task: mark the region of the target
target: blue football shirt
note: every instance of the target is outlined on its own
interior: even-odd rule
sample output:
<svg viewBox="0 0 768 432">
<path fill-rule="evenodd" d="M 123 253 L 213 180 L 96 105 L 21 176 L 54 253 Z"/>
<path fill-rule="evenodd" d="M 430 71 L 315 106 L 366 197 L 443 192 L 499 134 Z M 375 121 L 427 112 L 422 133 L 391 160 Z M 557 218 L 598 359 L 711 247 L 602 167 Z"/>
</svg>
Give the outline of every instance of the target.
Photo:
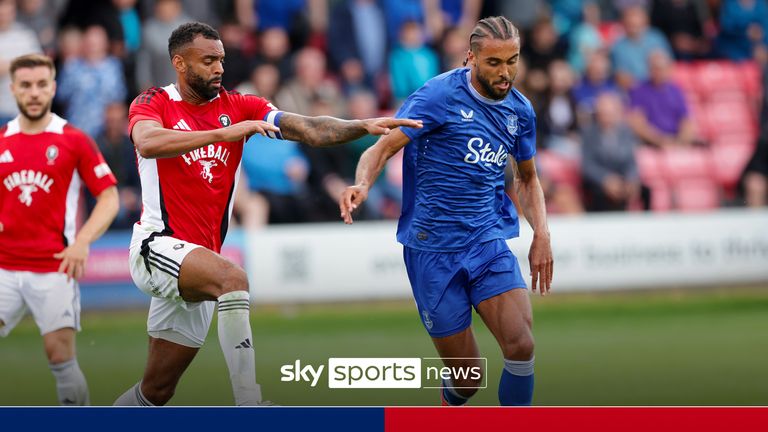
<svg viewBox="0 0 768 432">
<path fill-rule="evenodd" d="M 483 97 L 470 84 L 470 68 L 459 68 L 435 77 L 407 98 L 395 117 L 423 120 L 423 129 L 405 128 L 401 130 L 412 140 L 405 147 L 403 166 L 403 205 L 398 227 L 397 240 L 403 245 L 420 250 L 446 252 L 465 249 L 472 244 L 497 239 L 506 239 L 519 236 L 519 223 L 516 211 L 504 188 L 504 170 L 510 155 L 519 162 L 531 159 L 535 153 L 535 114 L 530 103 L 523 95 L 513 88 L 505 99 L 497 101 Z"/>
</svg>

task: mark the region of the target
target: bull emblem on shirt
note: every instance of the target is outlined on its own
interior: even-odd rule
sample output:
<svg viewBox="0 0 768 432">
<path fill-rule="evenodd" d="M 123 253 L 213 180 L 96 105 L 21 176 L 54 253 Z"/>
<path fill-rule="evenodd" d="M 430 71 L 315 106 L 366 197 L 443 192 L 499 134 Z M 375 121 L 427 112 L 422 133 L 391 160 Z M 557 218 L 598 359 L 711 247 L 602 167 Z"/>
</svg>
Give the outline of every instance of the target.
<svg viewBox="0 0 768 432">
<path fill-rule="evenodd" d="M 212 183 L 213 177 L 211 171 L 212 168 L 217 166 L 217 161 L 213 160 L 198 160 L 202 167 L 201 176 L 205 179 L 210 183 Z"/>
<path fill-rule="evenodd" d="M 23 184 L 18 186 L 21 192 L 19 195 L 19 201 L 29 207 L 32 202 L 32 193 L 37 191 L 39 189 L 33 184 Z"/>
</svg>

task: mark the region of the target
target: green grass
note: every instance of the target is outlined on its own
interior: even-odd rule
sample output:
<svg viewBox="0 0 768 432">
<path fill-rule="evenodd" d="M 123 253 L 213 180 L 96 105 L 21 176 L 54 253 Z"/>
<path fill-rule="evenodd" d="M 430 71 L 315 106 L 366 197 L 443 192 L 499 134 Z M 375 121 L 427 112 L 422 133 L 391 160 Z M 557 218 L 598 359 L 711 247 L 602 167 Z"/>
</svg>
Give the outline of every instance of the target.
<svg viewBox="0 0 768 432">
<path fill-rule="evenodd" d="M 555 296 L 534 300 L 535 332 L 537 343 L 536 386 L 535 405 L 768 405 L 768 289 L 672 291 L 645 293 Z M 253 314 L 254 343 L 257 357 L 257 375 L 266 397 L 282 405 L 435 405 L 438 400 L 437 389 L 351 390 L 328 389 L 325 375 L 316 389 L 305 384 L 280 382 L 280 366 L 301 359 L 303 363 L 326 364 L 328 357 L 430 357 L 436 354 L 410 302 L 287 307 L 257 307 Z M 79 362 L 89 381 L 93 405 L 107 405 L 140 378 L 146 358 L 145 311 L 126 312 L 92 312 L 83 315 L 84 331 L 78 335 Z M 36 326 L 26 318 L 7 339 L 0 340 L 0 405 L 56 405 L 54 382 L 48 369 Z M 172 405 L 229 405 L 233 403 L 225 365 L 219 349 L 214 326 L 205 345 L 179 385 Z M 475 328 L 483 354 L 489 358 L 489 388 L 480 391 L 471 403 L 475 405 L 496 405 L 496 386 L 501 368 L 500 351 L 476 315 Z"/>
</svg>

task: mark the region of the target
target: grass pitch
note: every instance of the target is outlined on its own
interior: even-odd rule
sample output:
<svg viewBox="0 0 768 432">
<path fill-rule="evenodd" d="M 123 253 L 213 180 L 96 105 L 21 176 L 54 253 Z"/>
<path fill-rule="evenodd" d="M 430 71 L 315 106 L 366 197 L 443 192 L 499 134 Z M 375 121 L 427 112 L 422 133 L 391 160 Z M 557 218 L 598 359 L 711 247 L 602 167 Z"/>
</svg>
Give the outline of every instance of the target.
<svg viewBox="0 0 768 432">
<path fill-rule="evenodd" d="M 536 405 L 768 405 L 768 287 L 749 289 L 694 290 L 592 295 L 556 295 L 534 301 L 536 348 Z M 411 302 L 282 307 L 255 307 L 252 320 L 257 361 L 257 376 L 266 398 L 283 405 L 439 405 L 437 389 L 363 390 L 327 389 L 327 374 L 314 389 L 306 383 L 280 382 L 280 367 L 300 359 L 303 363 L 326 364 L 329 357 L 431 357 L 436 354 Z M 107 405 L 141 377 L 146 357 L 145 310 L 112 312 L 84 312 L 82 319 L 84 329 L 78 336 L 79 362 L 88 380 L 93 405 Z M 38 330 L 28 317 L 5 339 L 0 340 L 0 405 L 56 405 L 54 381 L 47 367 Z M 233 401 L 223 356 L 220 352 L 214 326 L 205 345 L 181 381 L 171 405 L 231 405 Z M 501 356 L 494 339 L 475 315 L 475 329 L 483 355 L 489 358 L 489 388 L 479 391 L 471 405 L 497 405 L 496 388 L 501 368 Z"/>
</svg>

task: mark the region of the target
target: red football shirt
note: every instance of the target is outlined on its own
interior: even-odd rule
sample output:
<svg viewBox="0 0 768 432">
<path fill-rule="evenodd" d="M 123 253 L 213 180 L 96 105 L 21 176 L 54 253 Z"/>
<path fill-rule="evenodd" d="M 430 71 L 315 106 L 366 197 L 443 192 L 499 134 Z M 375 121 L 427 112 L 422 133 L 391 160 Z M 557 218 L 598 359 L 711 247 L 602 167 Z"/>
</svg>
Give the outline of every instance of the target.
<svg viewBox="0 0 768 432">
<path fill-rule="evenodd" d="M 151 159 L 146 159 L 137 154 L 142 190 L 143 209 L 140 224 L 152 231 L 160 232 L 219 252 L 227 231 L 232 211 L 233 197 L 240 171 L 240 164 L 245 140 L 235 142 L 217 142 L 176 157 Z M 171 85 L 161 88 L 152 88 L 139 95 L 132 103 L 129 112 L 129 134 L 137 122 L 143 120 L 155 120 L 165 128 L 183 131 L 200 131 L 216 129 L 246 120 L 265 120 L 274 122 L 279 113 L 274 106 L 260 97 L 221 90 L 216 98 L 202 105 L 194 105 L 183 101 L 175 85 Z"/>
<path fill-rule="evenodd" d="M 116 180 L 94 142 L 80 130 L 71 126 L 63 119 L 54 114 L 49 124 L 42 133 L 31 135 L 21 132 L 18 117 L 0 129 L 0 178 L 3 184 L 0 188 L 0 222 L 3 228 L 0 234 L 0 268 L 8 270 L 43 272 L 57 272 L 61 260 L 52 257 L 75 240 L 75 220 L 80 190 L 83 182 L 95 197 L 107 188 L 116 184 Z"/>
</svg>

